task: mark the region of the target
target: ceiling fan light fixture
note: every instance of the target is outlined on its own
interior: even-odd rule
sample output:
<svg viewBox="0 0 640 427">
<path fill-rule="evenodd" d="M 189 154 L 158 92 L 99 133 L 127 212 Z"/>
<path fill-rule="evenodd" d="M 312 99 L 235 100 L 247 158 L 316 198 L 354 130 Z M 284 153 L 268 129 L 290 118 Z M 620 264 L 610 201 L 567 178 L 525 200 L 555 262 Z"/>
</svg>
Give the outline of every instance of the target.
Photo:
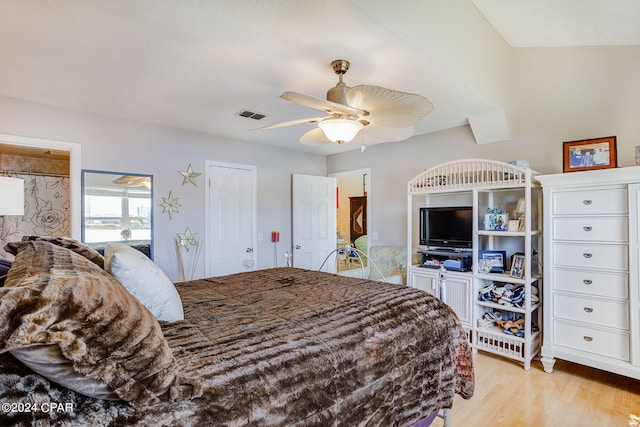
<svg viewBox="0 0 640 427">
<path fill-rule="evenodd" d="M 322 146 L 334 141 L 340 146 L 344 143 L 362 137 L 361 150 L 367 149 L 364 143 L 365 135 L 367 145 L 406 140 L 414 134 L 414 125 L 433 110 L 433 104 L 426 98 L 417 94 L 407 93 L 370 85 L 359 85 L 351 88 L 345 84 L 343 77 L 349 68 L 349 61 L 340 59 L 332 62 L 331 66 L 338 77 L 338 83 L 327 92 L 326 99 L 294 92 L 282 92 L 281 99 L 306 107 L 322 111 L 326 116 L 293 120 L 263 127 L 259 129 L 273 129 L 307 123 L 315 123 L 319 126 L 304 133 L 299 139 L 300 143 L 311 146 Z"/>
<path fill-rule="evenodd" d="M 318 125 L 322 130 L 328 139 L 341 145 L 343 143 L 353 140 L 364 125 L 358 121 L 345 119 L 327 119 L 329 120 L 324 120 L 318 123 Z"/>
</svg>

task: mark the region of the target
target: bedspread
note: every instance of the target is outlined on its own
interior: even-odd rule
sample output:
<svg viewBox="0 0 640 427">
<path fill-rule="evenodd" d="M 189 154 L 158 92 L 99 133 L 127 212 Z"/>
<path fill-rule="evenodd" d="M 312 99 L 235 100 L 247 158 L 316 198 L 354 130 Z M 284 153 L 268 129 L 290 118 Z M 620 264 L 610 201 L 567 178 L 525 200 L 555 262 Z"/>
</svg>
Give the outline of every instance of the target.
<svg viewBox="0 0 640 427">
<path fill-rule="evenodd" d="M 61 425 L 236 426 L 387 426 L 391 425 L 410 426 L 435 410 L 452 406 L 454 392 L 467 399 L 473 394 L 474 382 L 471 353 L 464 330 L 450 308 L 425 292 L 407 287 L 292 268 L 276 268 L 176 284 L 184 305 L 185 321 L 161 322 L 162 330 L 182 371 L 201 379 L 205 393 L 200 398 L 134 409 L 121 401 L 104 401 L 83 396 L 65 389 L 31 372 L 8 354 L 0 354 L 0 402 L 34 402 L 71 403 L 73 410 L 12 414 L 0 413 L 0 424 Z"/>
</svg>

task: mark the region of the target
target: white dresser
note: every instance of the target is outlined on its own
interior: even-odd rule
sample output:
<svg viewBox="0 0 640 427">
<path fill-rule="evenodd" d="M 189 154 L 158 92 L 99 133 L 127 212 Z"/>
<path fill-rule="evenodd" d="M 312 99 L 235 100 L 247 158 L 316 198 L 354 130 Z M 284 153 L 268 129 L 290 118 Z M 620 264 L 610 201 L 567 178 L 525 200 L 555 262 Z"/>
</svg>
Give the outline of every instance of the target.
<svg viewBox="0 0 640 427">
<path fill-rule="evenodd" d="M 639 247 L 640 167 L 622 168 L 537 176 L 543 187 L 544 199 L 544 272 L 545 292 L 543 296 L 543 330 L 542 361 L 545 371 L 552 372 L 556 358 L 566 360 L 640 379 L 640 280 L 638 269 L 640 258 Z"/>
</svg>

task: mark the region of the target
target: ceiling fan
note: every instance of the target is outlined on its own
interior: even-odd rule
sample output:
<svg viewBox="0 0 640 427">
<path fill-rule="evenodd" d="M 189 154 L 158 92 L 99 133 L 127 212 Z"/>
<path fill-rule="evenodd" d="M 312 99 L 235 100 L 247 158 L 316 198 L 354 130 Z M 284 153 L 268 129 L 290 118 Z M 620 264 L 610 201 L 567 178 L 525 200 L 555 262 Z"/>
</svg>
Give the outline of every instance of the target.
<svg viewBox="0 0 640 427">
<path fill-rule="evenodd" d="M 307 123 L 317 123 L 318 127 L 304 133 L 298 141 L 303 144 L 317 146 L 335 142 L 339 145 L 357 138 L 363 152 L 366 144 L 370 145 L 379 143 L 405 140 L 414 134 L 413 125 L 433 110 L 433 104 L 426 98 L 420 95 L 391 90 L 379 86 L 363 85 L 348 87 L 343 81 L 343 75 L 348 71 L 350 64 L 348 60 L 341 59 L 331 62 L 332 68 L 339 77 L 338 83 L 328 91 L 326 100 L 312 96 L 293 92 L 284 92 L 280 97 L 285 100 L 307 107 L 323 111 L 329 115 L 282 122 L 260 128 L 261 130 L 272 129 Z"/>
</svg>

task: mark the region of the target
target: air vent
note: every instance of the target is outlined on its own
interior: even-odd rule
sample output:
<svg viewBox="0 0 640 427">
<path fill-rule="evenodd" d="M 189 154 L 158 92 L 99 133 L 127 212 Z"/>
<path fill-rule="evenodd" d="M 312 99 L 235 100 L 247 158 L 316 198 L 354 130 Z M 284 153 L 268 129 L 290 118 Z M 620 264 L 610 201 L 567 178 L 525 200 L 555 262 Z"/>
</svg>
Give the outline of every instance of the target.
<svg viewBox="0 0 640 427">
<path fill-rule="evenodd" d="M 261 113 L 254 112 L 247 110 L 241 110 L 238 114 L 239 116 L 256 120 L 260 120 L 267 116 L 266 115 Z"/>
</svg>

